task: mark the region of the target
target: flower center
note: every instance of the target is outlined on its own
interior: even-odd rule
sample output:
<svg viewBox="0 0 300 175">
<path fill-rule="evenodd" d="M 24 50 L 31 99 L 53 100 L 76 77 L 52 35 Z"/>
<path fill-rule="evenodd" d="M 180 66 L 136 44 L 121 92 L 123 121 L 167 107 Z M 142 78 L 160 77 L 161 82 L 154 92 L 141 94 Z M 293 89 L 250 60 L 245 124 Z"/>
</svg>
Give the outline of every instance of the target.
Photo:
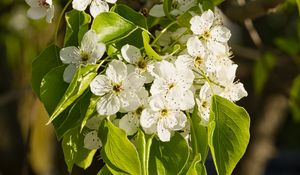
<svg viewBox="0 0 300 175">
<path fill-rule="evenodd" d="M 113 87 L 113 91 L 118 94 L 119 93 L 123 90 L 122 86 L 119 84 L 114 84 Z"/>
<path fill-rule="evenodd" d="M 209 40 L 208 39 L 210 36 L 210 32 L 209 31 L 205 31 L 202 36 L 205 40 Z"/>
<path fill-rule="evenodd" d="M 166 109 L 162 109 L 160 112 L 160 113 L 162 117 L 166 117 L 168 114 L 168 110 Z"/>
<path fill-rule="evenodd" d="M 80 57 L 81 55 L 81 59 L 83 62 L 87 62 L 90 58 L 90 54 L 89 54 L 85 52 L 81 52 Z"/>
<path fill-rule="evenodd" d="M 142 112 L 144 108 L 145 107 L 141 106 L 137 108 L 135 112 L 137 115 L 141 115 Z"/>
<path fill-rule="evenodd" d="M 171 90 L 174 86 L 175 88 L 175 83 L 173 82 L 172 84 L 171 82 L 168 86 L 168 90 Z"/>
<path fill-rule="evenodd" d="M 208 105 L 207 101 L 204 101 L 201 106 L 204 108 L 207 108 L 208 106 Z"/>
<path fill-rule="evenodd" d="M 145 60 L 139 60 L 137 63 L 137 67 L 140 69 L 144 70 L 147 66 L 147 64 Z"/>
<path fill-rule="evenodd" d="M 200 66 L 203 62 L 203 61 L 202 57 L 197 56 L 194 60 L 194 63 L 195 67 L 200 67 Z"/>
<path fill-rule="evenodd" d="M 42 7 L 49 8 L 50 6 L 51 5 L 47 3 L 46 0 L 39 0 L 38 3 L 40 7 Z"/>
</svg>

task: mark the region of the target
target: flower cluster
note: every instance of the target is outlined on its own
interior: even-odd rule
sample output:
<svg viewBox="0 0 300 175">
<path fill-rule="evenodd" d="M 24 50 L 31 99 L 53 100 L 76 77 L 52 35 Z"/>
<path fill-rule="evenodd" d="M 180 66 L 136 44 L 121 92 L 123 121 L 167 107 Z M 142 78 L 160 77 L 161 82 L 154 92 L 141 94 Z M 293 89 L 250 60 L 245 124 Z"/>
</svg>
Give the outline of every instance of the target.
<svg viewBox="0 0 300 175">
<path fill-rule="evenodd" d="M 97 104 L 96 110 L 99 116 L 93 117 L 88 123 L 87 127 L 91 129 L 90 133 L 86 134 L 85 142 L 86 148 L 92 149 L 96 149 L 100 147 L 101 143 L 96 133 L 99 126 L 95 127 L 92 123 L 97 123 L 107 116 L 114 120 L 115 125 L 124 130 L 129 135 L 135 134 L 140 127 L 148 134 L 156 134 L 161 141 L 170 141 L 173 133 L 179 130 L 188 140 L 189 122 L 187 114 L 197 110 L 203 125 L 207 125 L 209 120 L 211 99 L 212 95 L 218 95 L 234 102 L 239 100 L 247 95 L 242 83 L 235 81 L 235 75 L 237 67 L 231 59 L 231 55 L 230 48 L 227 43 L 231 35 L 229 29 L 222 25 L 219 16 L 209 10 L 202 13 L 201 16 L 193 16 L 190 21 L 191 29 L 181 28 L 173 31 L 165 30 L 156 32 L 157 37 L 157 43 L 165 53 L 160 60 L 151 59 L 147 54 L 144 48 L 140 49 L 135 46 L 127 44 L 122 47 L 118 52 L 118 59 L 111 59 L 107 65 L 105 70 L 94 78 L 90 85 L 90 89 L 93 94 L 101 97 Z M 84 35 L 80 47 L 70 47 L 64 48 L 60 51 L 60 55 L 62 62 L 69 65 L 66 69 L 64 75 L 64 80 L 69 83 L 77 67 L 81 64 L 97 64 L 97 61 L 103 56 L 106 49 L 105 44 L 98 42 L 97 34 L 91 30 Z M 175 44 L 179 44 L 181 49 L 176 52 L 169 53 L 169 48 Z"/>
</svg>

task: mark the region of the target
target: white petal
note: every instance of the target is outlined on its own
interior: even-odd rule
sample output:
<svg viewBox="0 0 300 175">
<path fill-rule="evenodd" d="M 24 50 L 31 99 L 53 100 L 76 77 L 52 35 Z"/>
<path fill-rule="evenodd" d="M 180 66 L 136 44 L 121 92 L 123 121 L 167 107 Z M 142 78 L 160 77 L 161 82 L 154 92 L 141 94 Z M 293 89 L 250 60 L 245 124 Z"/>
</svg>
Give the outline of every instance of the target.
<svg viewBox="0 0 300 175">
<path fill-rule="evenodd" d="M 209 121 L 210 110 L 210 106 L 208 105 L 210 105 L 207 101 L 203 100 L 196 99 L 196 100 L 198 107 L 198 113 L 201 119 L 201 124 L 205 125 L 206 127 Z"/>
<path fill-rule="evenodd" d="M 106 94 L 101 98 L 97 104 L 97 110 L 100 115 L 112 115 L 116 113 L 120 110 L 120 101 L 118 97 L 113 94 Z"/>
<path fill-rule="evenodd" d="M 141 115 L 140 122 L 140 123 L 144 130 L 146 127 L 147 129 L 152 128 L 156 128 L 157 120 L 158 122 L 159 117 L 157 112 L 153 111 L 150 109 L 144 109 Z M 153 131 L 152 129 L 151 131 Z"/>
<path fill-rule="evenodd" d="M 109 10 L 109 6 L 106 1 L 100 0 L 93 0 L 90 7 L 90 12 L 91 14 L 94 18 L 99 14 L 103 12 L 108 12 Z"/>
<path fill-rule="evenodd" d="M 144 84 L 146 79 L 142 76 L 137 74 L 138 73 L 132 72 L 134 73 L 129 74 L 126 78 L 123 85 L 124 87 L 124 89 L 132 91 L 136 91 L 140 89 Z"/>
<path fill-rule="evenodd" d="M 146 106 L 148 106 L 149 100 L 149 94 L 147 90 L 143 87 L 138 91 L 136 92 L 138 93 L 136 93 L 140 100 L 142 106 L 143 104 L 144 108 Z"/>
<path fill-rule="evenodd" d="M 31 7 L 40 7 L 39 4 L 39 0 L 25 0 L 27 4 Z"/>
<path fill-rule="evenodd" d="M 136 116 L 133 112 L 132 114 L 131 112 L 127 114 L 120 119 L 119 123 L 119 127 L 125 131 L 127 135 L 132 135 L 137 132 L 137 130 L 139 126 L 139 120 L 138 116 Z"/>
<path fill-rule="evenodd" d="M 98 40 L 98 36 L 94 30 L 90 30 L 86 32 L 83 37 L 81 43 L 80 49 L 86 52 L 92 52 L 95 48 L 96 43 L 97 45 Z"/>
<path fill-rule="evenodd" d="M 216 26 L 212 28 L 211 33 L 210 31 L 211 37 L 212 39 L 222 43 L 226 42 L 230 39 L 231 35 L 231 33 L 229 29 L 223 26 Z"/>
<path fill-rule="evenodd" d="M 84 11 L 91 2 L 93 0 L 73 0 L 72 5 L 73 8 L 80 11 Z"/>
<path fill-rule="evenodd" d="M 96 64 L 96 63 L 104 54 L 106 49 L 106 45 L 103 43 L 96 43 L 94 46 L 94 48 L 92 52 L 91 53 L 91 57 L 88 61 L 88 63 L 95 64 Z"/>
<path fill-rule="evenodd" d="M 176 74 L 176 70 L 174 64 L 171 63 L 167 61 L 164 60 L 159 63 L 159 73 L 160 77 L 169 81 L 174 81 L 174 75 Z"/>
<path fill-rule="evenodd" d="M 178 57 L 175 62 L 176 67 L 179 68 L 185 69 L 190 68 L 192 68 L 194 65 L 194 58 L 189 55 L 182 55 L 178 56 Z"/>
<path fill-rule="evenodd" d="M 136 110 L 140 105 L 140 102 L 138 96 L 133 92 L 132 92 L 128 91 L 130 92 L 125 92 L 119 95 L 119 97 L 121 104 L 121 108 L 122 112 L 127 112 Z"/>
<path fill-rule="evenodd" d="M 149 14 L 151 16 L 157 17 L 161 17 L 165 16 L 163 8 L 163 4 L 157 4 L 159 5 L 155 5 L 150 9 Z"/>
<path fill-rule="evenodd" d="M 177 131 L 175 130 L 179 130 L 184 129 L 187 123 L 187 119 L 185 114 L 183 112 L 179 111 L 172 111 L 170 112 L 170 116 L 172 116 L 174 121 L 175 119 L 176 121 L 176 125 L 174 125 L 171 127 L 169 128 L 171 129 Z M 171 126 L 170 124 L 169 126 Z"/>
<path fill-rule="evenodd" d="M 107 0 L 105 1 L 112 4 L 116 3 L 117 0 Z"/>
<path fill-rule="evenodd" d="M 158 121 L 157 127 L 157 131 L 159 139 L 164 142 L 166 142 L 170 141 L 171 136 L 171 132 L 164 126 L 164 122 L 160 120 L 161 121 Z"/>
<path fill-rule="evenodd" d="M 103 116 L 97 115 L 93 117 L 88 120 L 85 126 L 89 128 L 89 129 L 98 130 L 102 121 L 103 121 L 104 118 L 105 120 L 105 116 Z"/>
<path fill-rule="evenodd" d="M 76 65 L 72 64 L 69 64 L 65 69 L 63 75 L 63 80 L 68 83 L 70 83 L 72 80 L 77 70 L 77 69 Z"/>
<path fill-rule="evenodd" d="M 97 131 L 93 131 L 89 132 L 89 133 L 85 135 L 84 142 L 84 147 L 90 150 L 97 149 L 99 149 L 102 145 L 100 138 L 99 139 Z"/>
<path fill-rule="evenodd" d="M 50 7 L 47 11 L 46 18 L 46 22 L 51 23 L 54 16 L 55 8 L 54 10 L 54 5 L 50 6 Z"/>
<path fill-rule="evenodd" d="M 188 90 L 186 91 L 184 91 L 178 94 L 178 95 L 173 98 L 175 100 L 176 104 L 173 104 L 172 108 L 174 109 L 178 109 L 178 108 L 182 110 L 185 110 L 192 109 L 194 106 L 195 105 L 194 96 L 192 92 L 193 91 Z M 169 95 L 168 98 L 170 98 Z"/>
<path fill-rule="evenodd" d="M 142 57 L 140 50 L 134 46 L 126 44 L 127 45 L 124 45 L 121 49 L 121 53 L 123 58 L 129 63 L 133 64 L 137 64 L 137 63 Z"/>
<path fill-rule="evenodd" d="M 204 59 L 205 53 L 205 48 L 202 42 L 202 41 L 199 40 L 197 36 L 194 36 L 190 38 L 189 39 L 187 42 L 187 49 L 189 54 L 194 57 L 202 57 L 200 58 Z"/>
<path fill-rule="evenodd" d="M 168 86 L 168 82 L 165 80 L 161 78 L 156 78 L 153 82 L 152 87 L 151 85 L 150 91 L 151 95 L 154 95 L 152 96 L 159 94 L 166 94 L 168 89 L 167 90 Z"/>
<path fill-rule="evenodd" d="M 108 68 L 106 69 L 106 73 L 107 77 L 115 83 L 119 83 L 123 81 L 127 76 L 127 68 L 126 66 L 122 61 L 118 60 L 112 60 L 114 61 L 110 62 Z"/>
<path fill-rule="evenodd" d="M 164 96 L 159 94 L 158 95 L 152 96 L 150 100 L 150 106 L 153 111 L 159 111 L 166 108 L 167 102 Z"/>
<path fill-rule="evenodd" d="M 192 17 L 190 21 L 191 27 L 191 29 L 194 34 L 201 35 L 206 31 L 208 31 L 212 25 L 213 24 L 214 16 L 213 12 L 210 10 L 209 10 L 205 12 L 200 16 L 196 16 Z"/>
<path fill-rule="evenodd" d="M 76 64 L 80 63 L 81 59 L 80 53 L 78 52 L 80 52 L 78 48 L 73 46 L 69 46 L 71 47 L 67 47 L 60 50 L 60 57 L 61 61 L 65 64 Z"/>
<path fill-rule="evenodd" d="M 179 86 L 181 87 L 179 88 L 186 90 L 190 89 L 191 85 L 193 84 L 194 78 L 194 74 L 191 69 L 177 69 L 176 81 L 176 85 Z"/>
<path fill-rule="evenodd" d="M 95 77 L 90 84 L 91 92 L 96 95 L 98 96 L 102 96 L 107 93 L 111 91 L 112 91 L 113 87 L 112 86 L 109 79 L 105 76 L 103 75 L 99 75 Z"/>
<path fill-rule="evenodd" d="M 31 7 L 27 12 L 27 16 L 32 19 L 39 19 L 45 17 L 47 12 L 47 9 L 43 7 Z"/>
</svg>

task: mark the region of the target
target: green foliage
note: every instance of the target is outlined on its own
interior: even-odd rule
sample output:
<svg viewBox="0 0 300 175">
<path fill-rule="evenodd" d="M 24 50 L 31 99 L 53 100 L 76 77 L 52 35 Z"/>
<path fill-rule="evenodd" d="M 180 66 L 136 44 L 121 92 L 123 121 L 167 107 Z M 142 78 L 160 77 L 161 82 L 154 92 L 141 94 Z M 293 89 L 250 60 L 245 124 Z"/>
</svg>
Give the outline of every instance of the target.
<svg viewBox="0 0 300 175">
<path fill-rule="evenodd" d="M 125 19 L 116 13 L 112 12 L 106 12 L 99 14 L 93 21 L 91 29 L 95 30 L 99 37 L 99 41 L 104 42 L 111 42 L 115 40 L 119 40 L 127 36 L 138 28 L 137 26 L 136 26 L 131 22 Z"/>
<path fill-rule="evenodd" d="M 143 42 L 145 50 L 147 55 L 150 59 L 161 60 L 160 55 L 157 54 L 153 49 L 149 43 L 150 43 L 150 38 L 147 32 L 143 31 L 142 34 L 143 38 Z"/>
<path fill-rule="evenodd" d="M 197 154 L 194 158 L 186 174 L 189 175 L 205 175 L 207 174 L 206 171 L 205 167 L 203 163 L 201 163 L 201 155 L 199 154 Z"/>
<path fill-rule="evenodd" d="M 257 95 L 261 94 L 266 82 L 268 79 L 269 75 L 275 66 L 278 60 L 276 56 L 270 52 L 266 52 L 260 59 L 258 59 L 254 66 L 254 80 L 253 78 L 254 84 L 254 90 Z"/>
<path fill-rule="evenodd" d="M 249 141 L 250 137 L 249 128 L 250 130 L 250 119 L 248 114 L 245 109 L 240 107 L 226 99 L 222 97 L 214 95 L 212 98 L 210 117 L 211 121 L 209 122 L 208 131 L 208 141 L 209 145 L 216 169 L 219 175 L 230 175 L 238 162 L 243 155 L 245 151 Z"/>
<path fill-rule="evenodd" d="M 91 22 L 91 16 L 82 11 L 72 10 L 65 14 L 66 24 L 66 32 L 64 42 L 64 46 L 78 46 L 84 34 L 88 31 L 89 27 L 89 23 Z"/>
<path fill-rule="evenodd" d="M 108 120 L 104 120 L 101 125 L 99 130 L 100 138 L 103 143 L 103 147 L 101 151 L 101 155 L 109 170 L 114 174 L 128 174 L 137 175 L 141 174 L 142 170 L 141 168 L 141 164 L 137 150 L 135 147 L 128 139 L 125 132 L 121 129 L 115 126 Z"/>
<path fill-rule="evenodd" d="M 83 129 L 86 124 L 88 120 L 89 119 L 91 118 L 95 111 L 98 100 L 99 102 L 100 97 L 98 96 L 92 95 L 90 98 L 89 106 L 88 107 L 84 117 L 81 123 L 81 130 Z"/>
<path fill-rule="evenodd" d="M 97 74 L 97 71 L 100 65 L 95 64 L 97 65 L 81 65 L 78 69 L 74 77 L 65 93 L 62 97 L 51 116 L 49 120 L 49 124 L 52 121 L 62 112 L 69 106 L 79 97 L 80 97 L 89 86 L 90 83 Z"/>
<path fill-rule="evenodd" d="M 137 143 L 136 147 L 139 154 L 139 157 L 141 161 L 142 174 L 143 174 L 147 175 L 149 170 L 149 164 L 150 150 L 152 142 L 154 135 L 145 135 L 143 131 L 139 130 L 136 136 L 136 143 Z"/>
<path fill-rule="evenodd" d="M 59 47 L 53 44 L 52 44 L 44 50 L 33 62 L 32 65 L 32 87 L 36 94 L 40 97 L 40 88 L 43 77 L 52 69 L 62 64 L 59 58 Z"/>
<path fill-rule="evenodd" d="M 156 139 L 153 139 L 153 142 L 151 148 L 150 159 L 149 170 L 149 174 L 153 175 L 158 174 L 170 175 L 183 173 L 182 172 L 184 168 L 184 167 L 188 161 L 189 157 L 189 148 L 186 141 L 179 133 L 175 133 L 171 140 L 168 142 L 162 142 Z"/>
<path fill-rule="evenodd" d="M 290 105 L 294 119 L 295 121 L 299 122 L 300 120 L 300 75 L 298 75 L 294 80 L 290 93 Z"/>
<path fill-rule="evenodd" d="M 82 132 L 81 134 L 79 128 L 75 128 L 73 129 L 72 129 L 63 137 L 62 146 L 64 154 L 65 161 L 68 167 L 68 171 L 71 173 L 74 164 L 80 167 L 85 169 L 89 167 L 91 164 L 94 156 L 96 152 L 96 150 L 89 150 L 85 148 L 84 149 L 83 142 L 84 136 Z"/>
</svg>

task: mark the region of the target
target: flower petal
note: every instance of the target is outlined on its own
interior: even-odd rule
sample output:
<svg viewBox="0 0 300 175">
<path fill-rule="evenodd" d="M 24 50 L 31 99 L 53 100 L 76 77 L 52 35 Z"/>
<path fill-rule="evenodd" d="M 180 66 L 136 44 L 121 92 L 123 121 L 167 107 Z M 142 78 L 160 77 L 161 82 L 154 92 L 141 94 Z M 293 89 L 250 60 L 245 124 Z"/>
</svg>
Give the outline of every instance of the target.
<svg viewBox="0 0 300 175">
<path fill-rule="evenodd" d="M 194 57 L 199 57 L 203 59 L 204 59 L 205 53 L 205 48 L 202 42 L 202 41 L 199 40 L 197 36 L 194 36 L 190 38 L 189 39 L 187 42 L 187 49 L 189 54 Z"/>
<path fill-rule="evenodd" d="M 137 64 L 138 62 L 142 57 L 140 50 L 134 46 L 127 44 L 125 45 L 121 48 L 121 53 L 123 58 L 129 63 L 133 64 Z"/>
<path fill-rule="evenodd" d="M 146 80 L 145 77 L 142 76 L 137 74 L 138 73 L 132 72 L 134 73 L 130 73 L 126 78 L 123 85 L 125 90 L 136 91 L 140 89 L 144 84 Z"/>
<path fill-rule="evenodd" d="M 76 65 L 72 64 L 69 64 L 65 69 L 63 75 L 63 80 L 68 83 L 70 83 L 72 80 L 77 70 L 77 69 Z"/>
<path fill-rule="evenodd" d="M 65 64 L 76 64 L 80 63 L 81 59 L 80 55 L 79 51 L 80 52 L 78 48 L 74 46 L 71 46 L 64 48 L 60 50 L 60 57 L 61 61 Z"/>
<path fill-rule="evenodd" d="M 129 113 L 122 117 L 119 122 L 119 127 L 125 131 L 127 135 L 132 135 L 137 132 L 137 130 L 139 126 L 139 120 L 138 116 L 131 112 L 129 112 Z"/>
<path fill-rule="evenodd" d="M 112 60 L 114 61 L 110 62 L 108 68 L 106 69 L 106 73 L 107 77 L 115 83 L 119 83 L 123 81 L 126 78 L 127 74 L 127 68 L 126 66 L 122 61 L 118 60 Z"/>
<path fill-rule="evenodd" d="M 116 3 L 117 0 L 107 0 L 105 1 L 112 4 Z"/>
<path fill-rule="evenodd" d="M 45 17 L 47 12 L 47 9 L 42 7 L 31 7 L 27 12 L 27 16 L 32 19 L 39 19 Z"/>
<path fill-rule="evenodd" d="M 96 95 L 98 96 L 102 96 L 107 93 L 108 93 L 113 90 L 111 89 L 113 88 L 111 84 L 109 79 L 105 76 L 103 75 L 99 75 L 95 77 L 90 84 L 91 92 Z"/>
<path fill-rule="evenodd" d="M 89 133 L 85 135 L 84 140 L 84 147 L 90 150 L 97 149 L 99 149 L 102 145 L 100 138 L 99 139 L 97 131 L 93 131 L 89 132 Z"/>
<path fill-rule="evenodd" d="M 155 5 L 150 9 L 149 14 L 151 16 L 157 17 L 161 17 L 165 16 L 163 8 L 163 4 L 157 4 L 159 5 Z"/>
<path fill-rule="evenodd" d="M 176 67 L 179 68 L 185 69 L 189 68 L 193 68 L 194 64 L 194 58 L 189 55 L 179 55 L 175 62 Z"/>
<path fill-rule="evenodd" d="M 171 132 L 164 126 L 165 123 L 161 120 L 159 120 L 157 126 L 157 132 L 158 136 L 161 141 L 166 142 L 170 141 L 171 136 Z"/>
<path fill-rule="evenodd" d="M 106 94 L 98 101 L 97 106 L 97 110 L 100 115 L 112 115 L 116 113 L 120 110 L 120 101 L 118 97 L 116 95 L 112 94 Z"/>
<path fill-rule="evenodd" d="M 91 2 L 93 0 L 73 0 L 72 3 L 72 7 L 77 10 L 82 11 L 84 11 Z"/>
<path fill-rule="evenodd" d="M 88 120 L 85 126 L 90 129 L 97 130 L 99 129 L 101 123 L 106 116 L 103 116 L 98 115 L 94 116 Z"/>
<path fill-rule="evenodd" d="M 103 12 L 108 12 L 109 10 L 109 6 L 106 1 L 100 0 L 93 0 L 90 7 L 90 12 L 91 14 L 94 18 L 99 14 Z"/>
<path fill-rule="evenodd" d="M 173 127 L 168 127 L 171 129 L 175 131 L 178 130 L 184 129 L 187 123 L 187 118 L 185 114 L 183 112 L 179 111 L 171 111 L 170 114 L 171 117 L 172 115 L 172 120 L 176 120 L 177 121 L 172 123 L 175 123 L 171 126 Z M 168 125 L 170 126 L 172 125 Z"/>
<path fill-rule="evenodd" d="M 214 41 L 215 40 L 219 42 L 223 42 L 222 43 L 226 42 L 230 39 L 231 35 L 231 33 L 229 29 L 223 26 L 217 26 L 213 27 L 210 34 L 211 34 L 211 37 Z"/>
<path fill-rule="evenodd" d="M 140 105 L 140 102 L 138 96 L 134 93 L 136 92 L 132 92 L 128 91 L 123 93 L 119 96 L 121 104 L 121 108 L 122 112 L 127 112 L 136 110 Z"/>
<path fill-rule="evenodd" d="M 190 21 L 191 27 L 191 29 L 194 34 L 201 35 L 206 31 L 208 31 L 212 25 L 214 20 L 214 15 L 212 11 L 210 10 L 209 10 L 205 12 L 200 16 L 196 16 L 192 17 Z"/>
<path fill-rule="evenodd" d="M 53 4 L 51 7 L 50 5 L 50 7 L 47 11 L 46 18 L 46 22 L 51 23 L 54 16 L 55 9 Z"/>
<path fill-rule="evenodd" d="M 153 111 L 150 109 L 144 109 L 142 112 L 140 120 L 140 123 L 144 130 L 147 129 L 149 129 L 146 131 L 152 131 L 151 133 L 147 132 L 145 133 L 150 134 L 156 131 L 157 130 L 153 130 L 156 129 L 156 125 L 159 118 L 158 113 L 154 111 Z"/>
</svg>

